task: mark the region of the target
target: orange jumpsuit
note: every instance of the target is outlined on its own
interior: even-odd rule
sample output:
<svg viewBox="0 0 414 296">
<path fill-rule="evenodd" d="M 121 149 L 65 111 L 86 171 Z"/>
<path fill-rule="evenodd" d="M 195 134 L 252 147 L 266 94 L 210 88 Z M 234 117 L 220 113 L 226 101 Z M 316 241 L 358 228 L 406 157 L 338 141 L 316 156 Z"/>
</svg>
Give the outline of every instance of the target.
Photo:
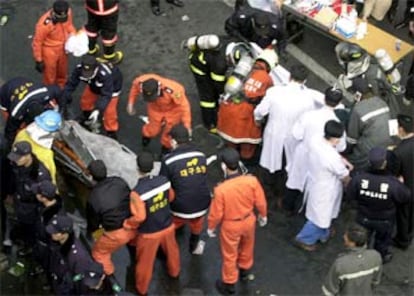
<svg viewBox="0 0 414 296">
<path fill-rule="evenodd" d="M 223 262 L 222 267 L 222 281 L 227 284 L 235 284 L 238 280 L 239 268 L 247 270 L 252 267 L 254 258 L 253 256 L 255 235 L 255 227 L 256 217 L 253 211 L 256 208 L 262 217 L 267 217 L 267 204 L 265 198 L 264 192 L 257 178 L 251 175 L 237 175 L 230 176 L 230 177 L 214 189 L 214 197 L 211 204 L 208 219 L 208 229 L 215 229 L 218 224 L 221 223 L 220 238 L 220 244 Z"/>
<path fill-rule="evenodd" d="M 147 80 L 153 78 L 161 83 L 161 96 L 154 101 L 147 104 L 147 111 L 149 119 L 149 123 L 145 124 L 142 129 L 142 136 L 152 138 L 158 135 L 162 129 L 161 140 L 161 145 L 169 149 L 171 148 L 169 132 L 174 125 L 181 123 L 189 130 L 191 127 L 191 108 L 183 86 L 177 82 L 160 76 L 155 74 L 144 74 L 134 79 L 129 95 L 128 104 L 134 104 L 139 94 L 141 93 L 142 83 Z"/>
<path fill-rule="evenodd" d="M 136 243 L 136 258 L 137 262 L 135 274 L 136 288 L 139 294 L 145 295 L 148 291 L 152 276 L 154 264 L 159 246 L 165 254 L 168 273 L 171 277 L 175 278 L 179 276 L 180 270 L 180 259 L 179 248 L 175 238 L 175 228 L 172 222 L 169 206 L 169 202 L 174 198 L 174 193 L 168 180 L 161 175 L 156 177 L 145 177 L 139 180 L 136 188 L 130 193 L 130 208 L 132 217 L 124 221 L 124 228 L 135 228 L 139 227 Z M 162 177 L 166 181 L 159 183 Z M 136 190 L 141 185 L 141 189 Z M 141 191 L 141 195 L 137 192 Z"/>
<path fill-rule="evenodd" d="M 51 15 L 52 10 L 47 11 L 38 21 L 36 25 L 35 32 L 32 44 L 33 55 L 36 62 L 44 62 L 43 81 L 44 85 L 57 84 L 63 89 L 67 79 L 68 65 L 68 59 L 64 49 L 65 43 L 70 34 L 75 34 L 76 30 L 72 22 L 72 12 L 69 8 L 68 15 L 68 20 L 63 23 L 53 23 Z"/>
<path fill-rule="evenodd" d="M 217 132 L 222 138 L 228 142 L 229 146 L 240 146 L 240 156 L 244 159 L 248 159 L 254 156 L 256 147 L 261 141 L 261 128 L 255 125 L 253 113 L 255 107 L 260 101 L 265 94 L 267 89 L 273 85 L 272 79 L 267 71 L 266 66 L 263 62 L 256 62 L 253 70 L 248 79 L 244 85 L 244 93 L 247 99 L 231 100 L 220 104 L 218 113 Z"/>
<path fill-rule="evenodd" d="M 115 268 L 111 258 L 111 255 L 117 250 L 128 243 L 136 237 L 136 232 L 131 229 L 120 228 L 115 230 L 109 231 L 104 231 L 102 235 L 97 239 L 93 246 L 92 252 L 92 256 L 95 260 L 103 265 L 105 274 L 111 275 L 115 272 Z"/>
</svg>

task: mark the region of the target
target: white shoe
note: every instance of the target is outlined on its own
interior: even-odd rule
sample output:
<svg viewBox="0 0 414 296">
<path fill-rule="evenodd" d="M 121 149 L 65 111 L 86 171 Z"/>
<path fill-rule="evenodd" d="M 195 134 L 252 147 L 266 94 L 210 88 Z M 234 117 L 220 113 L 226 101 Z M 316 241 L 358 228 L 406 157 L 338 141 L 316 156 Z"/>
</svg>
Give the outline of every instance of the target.
<svg viewBox="0 0 414 296">
<path fill-rule="evenodd" d="M 197 246 L 192 253 L 192 254 L 197 255 L 202 255 L 204 251 L 205 245 L 205 241 L 201 240 L 199 240 Z"/>
<path fill-rule="evenodd" d="M 9 239 L 5 239 L 3 242 L 3 246 L 7 247 L 11 247 L 13 245 L 11 240 Z"/>
</svg>

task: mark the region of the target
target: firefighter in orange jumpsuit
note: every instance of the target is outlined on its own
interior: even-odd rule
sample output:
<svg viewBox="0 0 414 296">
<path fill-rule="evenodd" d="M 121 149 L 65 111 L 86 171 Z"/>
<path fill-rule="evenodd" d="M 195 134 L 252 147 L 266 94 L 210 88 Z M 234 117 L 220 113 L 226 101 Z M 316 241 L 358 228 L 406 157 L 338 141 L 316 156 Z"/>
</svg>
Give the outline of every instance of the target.
<svg viewBox="0 0 414 296">
<path fill-rule="evenodd" d="M 138 233 L 136 243 L 136 289 L 139 295 L 146 295 L 152 278 L 154 264 L 158 248 L 160 247 L 166 256 L 166 261 L 168 274 L 172 279 L 177 280 L 180 272 L 180 258 L 178 245 L 175 238 L 175 228 L 172 222 L 172 217 L 170 211 L 169 202 L 174 199 L 174 193 L 167 178 L 163 176 L 154 176 L 150 174 L 153 168 L 154 159 L 151 153 L 147 152 L 143 152 L 137 157 L 138 172 L 140 177 L 136 186 L 130 193 L 130 208 L 132 216 L 123 223 L 125 228 L 138 228 Z"/>
<path fill-rule="evenodd" d="M 113 64 L 117 64 L 121 62 L 123 58 L 123 53 L 120 51 L 115 51 L 115 47 L 118 39 L 117 31 L 119 11 L 119 0 L 85 0 L 85 6 L 87 14 L 87 23 L 84 27 L 89 39 L 89 55 L 97 55 L 99 51 L 99 47 L 97 43 L 97 39 L 100 33 L 102 38 L 103 48 L 103 58 L 98 58 L 100 62 L 109 62 Z"/>
<path fill-rule="evenodd" d="M 37 23 L 32 45 L 34 59 L 36 63 L 35 67 L 38 72 L 43 73 L 43 85 L 57 84 L 62 88 L 63 88 L 67 80 L 68 64 L 68 58 L 64 48 L 66 41 L 71 34 L 75 34 L 76 30 L 72 22 L 72 12 L 67 1 L 61 1 L 59 0 L 54 2 L 53 7 L 44 14 L 41 17 Z"/>
<path fill-rule="evenodd" d="M 220 243 L 223 262 L 222 267 L 222 280 L 216 280 L 216 287 L 219 292 L 226 295 L 235 293 L 235 283 L 238 281 L 240 269 L 240 278 L 243 280 L 250 280 L 254 277 L 250 272 L 254 260 L 253 253 L 254 249 L 256 216 L 253 210 L 256 208 L 259 214 L 258 221 L 260 226 L 264 227 L 267 223 L 267 205 L 263 189 L 257 178 L 251 175 L 240 175 L 238 170 L 239 156 L 238 152 L 232 148 L 225 148 L 220 155 L 221 167 L 227 179 L 214 189 L 214 196 L 210 208 L 210 212 L 208 218 L 208 227 L 207 234 L 211 237 L 216 237 L 215 229 L 221 222 Z"/>
<path fill-rule="evenodd" d="M 265 49 L 256 60 L 252 71 L 246 81 L 239 95 L 231 97 L 230 99 L 221 103 L 219 108 L 218 117 L 217 132 L 226 142 L 229 147 L 239 148 L 241 158 L 247 160 L 253 157 L 257 146 L 261 141 L 262 135 L 261 128 L 255 124 L 253 113 L 255 106 L 257 106 L 265 94 L 267 89 L 273 85 L 272 77 L 268 74 L 278 62 L 278 58 L 276 52 L 272 49 Z"/>
<path fill-rule="evenodd" d="M 184 87 L 179 83 L 173 80 L 162 77 L 156 74 L 144 74 L 134 79 L 129 95 L 127 109 L 128 114 L 133 115 L 135 114 L 134 104 L 138 95 L 142 93 L 144 101 L 148 102 L 147 107 L 147 111 L 149 122 L 142 127 L 142 144 L 144 147 L 148 145 L 151 138 L 156 137 L 162 130 L 161 139 L 161 143 L 164 151 L 168 151 L 172 148 L 170 142 L 171 138 L 169 132 L 174 125 L 181 123 L 191 132 L 191 110 L 189 102 L 186 95 Z"/>
<path fill-rule="evenodd" d="M 123 228 L 123 222 L 131 216 L 129 204 L 130 189 L 125 180 L 117 176 L 107 176 L 107 168 L 105 164 L 102 160 L 93 160 L 88 166 L 88 170 L 96 183 L 92 189 L 89 195 L 86 206 L 87 228 L 88 232 L 96 239 L 92 249 L 92 256 L 95 260 L 103 265 L 104 272 L 108 276 L 112 276 L 115 271 L 115 267 L 112 261 L 112 254 L 135 238 L 136 234 L 134 230 Z"/>
</svg>

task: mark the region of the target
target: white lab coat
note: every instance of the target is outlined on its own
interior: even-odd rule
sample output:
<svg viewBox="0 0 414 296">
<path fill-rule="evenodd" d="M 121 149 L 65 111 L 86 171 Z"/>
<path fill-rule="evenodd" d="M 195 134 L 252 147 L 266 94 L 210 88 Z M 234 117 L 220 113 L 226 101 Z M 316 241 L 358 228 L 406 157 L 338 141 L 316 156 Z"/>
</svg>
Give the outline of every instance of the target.
<svg viewBox="0 0 414 296">
<path fill-rule="evenodd" d="M 282 169 L 282 160 L 283 150 L 285 149 L 286 158 L 290 160 L 296 144 L 290 132 L 293 125 L 297 118 L 306 111 L 316 108 L 323 97 L 320 92 L 310 89 L 303 85 L 292 81 L 284 86 L 274 86 L 268 89 L 261 103 L 255 108 L 254 113 L 255 120 L 261 121 L 268 114 L 268 119 L 263 136 L 263 147 L 260 159 L 260 165 L 268 170 L 272 173 Z"/>
<path fill-rule="evenodd" d="M 331 224 L 331 220 L 337 217 L 339 213 L 343 190 L 342 179 L 347 176 L 349 172 L 336 149 L 323 138 L 318 137 L 314 137 L 311 141 L 309 148 L 309 175 L 305 190 L 306 210 L 306 218 L 319 227 L 324 229 L 329 228 Z"/>
<path fill-rule="evenodd" d="M 335 114 L 334 109 L 325 105 L 325 106 L 319 109 L 306 112 L 297 120 L 292 129 L 292 135 L 298 142 L 290 163 L 287 163 L 287 168 L 288 177 L 286 185 L 289 189 L 295 189 L 303 192 L 308 172 L 308 161 L 309 157 L 308 152 L 311 139 L 315 137 L 323 138 L 324 134 L 324 125 L 330 120 L 334 120 L 339 121 Z M 346 133 L 341 138 L 340 143 L 336 146 L 336 150 L 340 152 L 344 151 L 346 147 Z"/>
</svg>

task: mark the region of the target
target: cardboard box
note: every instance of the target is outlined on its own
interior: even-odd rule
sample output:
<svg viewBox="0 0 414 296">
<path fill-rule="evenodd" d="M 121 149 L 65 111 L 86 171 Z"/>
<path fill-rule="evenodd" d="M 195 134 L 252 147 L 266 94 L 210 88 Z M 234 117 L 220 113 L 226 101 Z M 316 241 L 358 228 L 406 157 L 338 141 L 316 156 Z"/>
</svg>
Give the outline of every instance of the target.
<svg viewBox="0 0 414 296">
<path fill-rule="evenodd" d="M 333 28 L 335 22 L 338 17 L 338 14 L 330 7 L 323 7 L 313 18 L 314 20 L 328 28 Z"/>
</svg>

